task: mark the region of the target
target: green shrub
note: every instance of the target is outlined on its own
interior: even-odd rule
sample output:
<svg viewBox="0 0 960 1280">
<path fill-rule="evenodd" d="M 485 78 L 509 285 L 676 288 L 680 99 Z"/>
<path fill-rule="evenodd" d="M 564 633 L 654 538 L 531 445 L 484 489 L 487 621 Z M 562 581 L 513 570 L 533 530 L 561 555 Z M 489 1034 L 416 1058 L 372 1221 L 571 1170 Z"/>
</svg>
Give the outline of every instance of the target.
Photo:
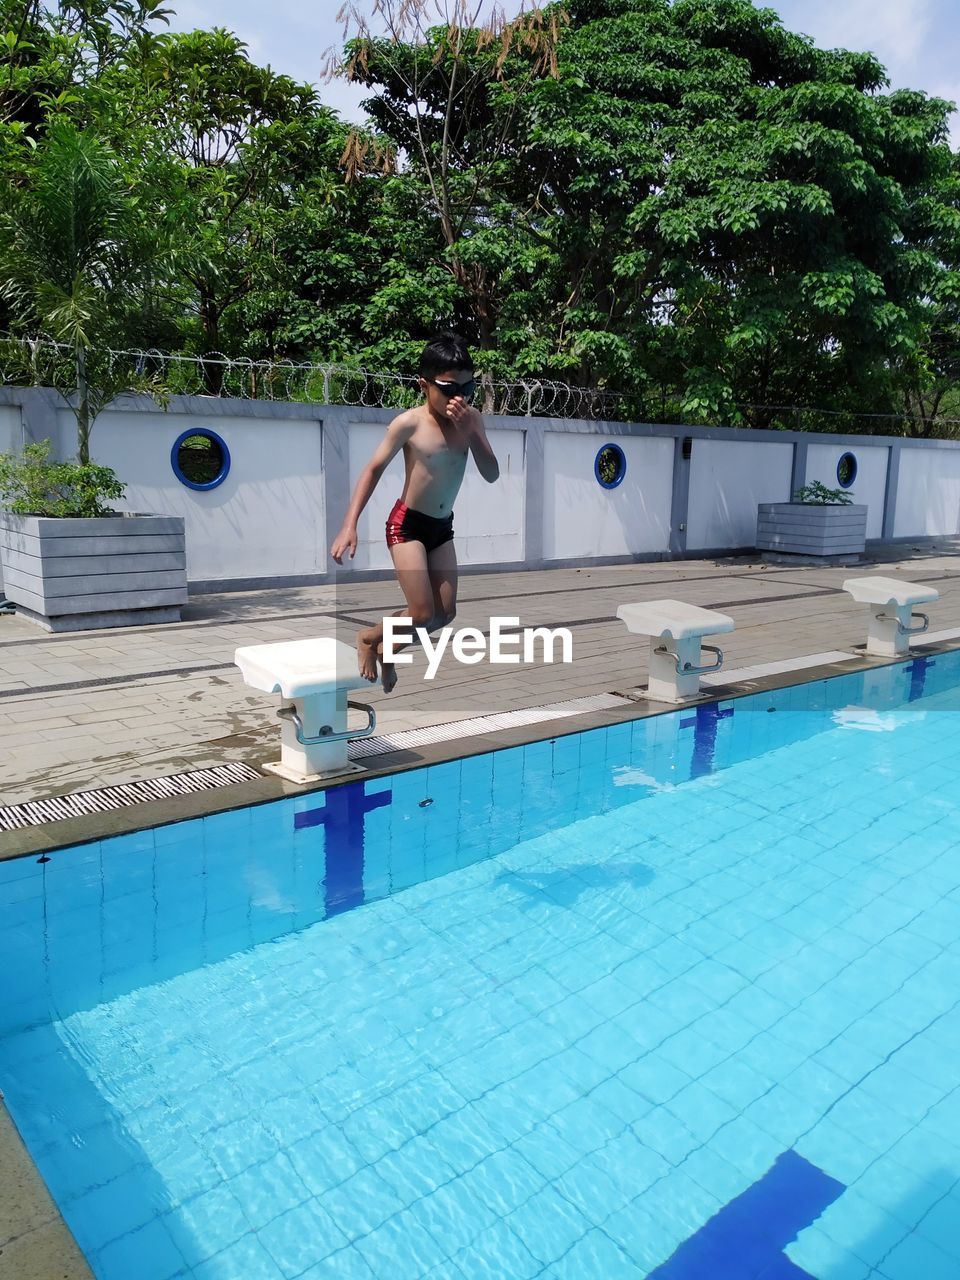
<svg viewBox="0 0 960 1280">
<path fill-rule="evenodd" d="M 794 496 L 794 501 L 805 504 L 822 505 L 850 505 L 852 501 L 852 494 L 842 489 L 832 489 L 828 488 L 818 481 L 814 481 L 797 490 Z"/>
<path fill-rule="evenodd" d="M 51 440 L 28 444 L 21 455 L 0 455 L 0 505 L 13 514 L 53 517 L 99 517 L 115 514 L 106 502 L 122 498 L 125 487 L 110 468 L 90 463 L 61 462 L 50 459 Z"/>
</svg>

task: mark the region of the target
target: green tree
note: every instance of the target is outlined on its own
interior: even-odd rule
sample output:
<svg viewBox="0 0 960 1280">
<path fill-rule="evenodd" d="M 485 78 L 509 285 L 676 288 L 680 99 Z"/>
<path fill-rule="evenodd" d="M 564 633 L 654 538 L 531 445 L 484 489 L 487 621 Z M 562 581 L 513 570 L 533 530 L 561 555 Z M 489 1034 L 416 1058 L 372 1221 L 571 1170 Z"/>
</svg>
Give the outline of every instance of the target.
<svg viewBox="0 0 960 1280">
<path fill-rule="evenodd" d="M 748 0 L 569 0 L 492 28 L 471 26 L 464 4 L 450 0 L 443 24 L 427 27 L 428 4 L 378 3 L 387 34 L 378 37 L 357 7 L 345 12 L 354 35 L 341 66 L 374 93 L 366 105 L 376 128 L 398 150 L 400 176 L 421 208 L 418 253 L 425 240 L 456 286 L 452 310 L 498 372 L 561 375 L 582 383 L 625 387 L 634 393 L 636 412 L 769 425 L 777 420 L 775 405 L 812 404 L 835 409 L 892 410 L 898 405 L 898 371 L 917 356 L 933 318 L 930 300 L 950 295 L 942 233 L 956 216 L 956 198 L 941 181 L 950 157 L 945 128 L 949 104 L 918 93 L 886 93 L 884 68 L 869 54 L 820 50 Z"/>
<path fill-rule="evenodd" d="M 895 377 L 905 412 L 907 429 L 914 436 L 957 435 L 960 418 L 960 157 L 955 153 L 945 158 L 921 197 L 911 201 L 909 239 L 917 247 L 917 288 L 921 337 L 895 368 Z"/>
<path fill-rule="evenodd" d="M 298 359 L 309 355 L 378 371 L 410 369 L 417 344 L 440 325 L 454 323 L 458 314 L 458 291 L 454 278 L 440 257 L 432 234 L 424 235 L 423 212 L 416 184 L 392 169 L 388 153 L 371 136 L 364 156 L 358 155 L 356 134 L 329 114 L 317 121 L 299 180 L 278 213 L 273 243 L 276 272 L 265 279 L 283 282 L 279 293 L 254 292 L 243 312 L 252 339 L 260 336 L 265 318 L 270 320 L 267 348 Z M 354 180 L 346 184 L 341 163 L 346 149 L 350 154 Z"/>
<path fill-rule="evenodd" d="M 536 209 L 537 190 L 517 181 L 517 166 L 522 164 L 521 114 L 526 95 L 539 80 L 557 75 L 557 49 L 565 19 L 562 8 L 525 5 L 520 17 L 507 21 L 498 10 L 486 24 L 476 25 L 474 7 L 466 0 L 379 0 L 374 9 L 385 34 L 376 34 L 360 5 L 345 4 L 342 14 L 351 37 L 345 57 L 333 66 L 349 79 L 377 90 L 365 104 L 378 136 L 389 140 L 396 152 L 401 173 L 419 207 L 419 240 L 426 234 L 436 243 L 435 261 L 451 278 L 459 321 L 493 365 L 501 303 L 510 286 L 510 267 L 518 251 L 517 228 Z M 348 181 L 357 169 L 356 154 L 363 155 L 366 142 L 359 130 L 345 157 Z M 416 283 L 407 272 L 405 292 Z"/>
<path fill-rule="evenodd" d="M 67 359 L 50 359 L 46 375 L 69 399 L 77 420 L 77 457 L 80 464 L 88 464 L 90 429 L 100 409 L 124 389 L 147 389 L 152 385 L 127 363 L 110 355 L 111 348 L 153 344 L 159 338 L 170 337 L 157 306 L 167 262 L 163 237 L 127 183 L 115 154 L 105 144 L 64 119 L 51 123 L 0 221 L 0 294 L 10 305 L 20 330 L 62 345 Z"/>
<path fill-rule="evenodd" d="M 693 417 L 736 419 L 735 404 L 883 408 L 891 405 L 890 369 L 918 343 L 918 281 L 938 271 L 930 245 L 913 237 L 913 214 L 949 154 L 945 139 L 946 103 L 917 94 L 881 94 L 885 72 L 871 55 L 819 50 L 808 39 L 786 31 L 773 12 L 736 0 L 570 0 L 570 26 L 559 46 L 559 78 L 541 82 L 526 101 L 532 165 L 543 178 L 541 231 L 553 248 L 539 280 L 543 308 L 554 308 L 551 340 L 583 380 L 627 379 L 648 405 L 672 401 Z M 745 420 L 767 426 L 770 411 L 757 408 Z"/>
<path fill-rule="evenodd" d="M 278 212 L 288 205 L 288 196 L 299 168 L 298 154 L 318 109 L 313 90 L 250 62 L 242 42 L 225 30 L 162 36 L 126 62 L 109 81 L 110 92 L 119 103 L 135 103 L 140 122 L 138 138 L 151 183 L 179 228 L 178 270 L 185 285 L 186 345 L 204 355 L 220 352 L 230 337 L 223 331 L 246 297 L 260 286 L 264 270 L 270 272 L 271 237 Z M 212 374 L 207 390 L 218 391 L 218 379 Z"/>
<path fill-rule="evenodd" d="M 62 4 L 48 10 L 34 0 L 0 0 L 0 142 L 6 145 L 25 138 L 36 142 L 47 116 L 74 104 L 135 47 L 145 49 L 154 37 L 151 24 L 167 21 L 171 10 L 162 8 L 162 0 L 90 0 L 82 5 Z"/>
</svg>

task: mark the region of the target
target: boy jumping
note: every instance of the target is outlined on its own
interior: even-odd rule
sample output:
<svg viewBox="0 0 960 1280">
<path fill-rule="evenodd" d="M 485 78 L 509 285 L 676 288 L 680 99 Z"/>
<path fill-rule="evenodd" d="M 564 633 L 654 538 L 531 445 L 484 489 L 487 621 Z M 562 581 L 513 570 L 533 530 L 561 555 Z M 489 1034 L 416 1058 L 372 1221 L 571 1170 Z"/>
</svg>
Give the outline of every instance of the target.
<svg viewBox="0 0 960 1280">
<path fill-rule="evenodd" d="M 403 448 L 406 474 L 403 489 L 386 522 L 386 539 L 407 606 L 391 615 L 412 619 L 413 626 L 433 631 L 449 624 L 456 614 L 458 571 L 453 541 L 453 504 L 462 483 L 468 453 L 472 453 L 481 476 L 490 484 L 499 478 L 499 465 L 486 436 L 481 415 L 468 404 L 475 391 L 472 360 L 463 338 L 448 332 L 433 339 L 425 348 L 419 364 L 419 382 L 425 402 L 398 415 L 388 426 L 386 435 L 358 479 L 342 528 L 330 551 L 338 565 L 347 551 L 352 559 L 357 549 L 357 522 L 389 462 Z M 383 622 L 360 632 L 357 641 L 360 674 L 373 683 L 377 678 L 379 661 L 384 692 L 390 692 L 396 684 L 395 664 L 382 662 Z"/>
</svg>

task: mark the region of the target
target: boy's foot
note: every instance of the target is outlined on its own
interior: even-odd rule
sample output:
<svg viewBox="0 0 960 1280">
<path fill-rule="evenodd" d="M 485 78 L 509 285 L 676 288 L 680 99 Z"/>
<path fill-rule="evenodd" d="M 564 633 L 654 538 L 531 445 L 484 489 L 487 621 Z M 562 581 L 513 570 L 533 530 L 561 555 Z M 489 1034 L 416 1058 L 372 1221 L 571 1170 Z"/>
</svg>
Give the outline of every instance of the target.
<svg viewBox="0 0 960 1280">
<path fill-rule="evenodd" d="M 365 638 L 365 632 L 359 632 L 357 638 L 358 664 L 360 673 L 364 678 L 372 683 L 378 679 L 377 661 L 377 647 Z"/>
<path fill-rule="evenodd" d="M 397 681 L 396 667 L 393 663 L 382 663 L 381 672 L 381 682 L 384 693 L 390 693 L 396 685 Z"/>
</svg>

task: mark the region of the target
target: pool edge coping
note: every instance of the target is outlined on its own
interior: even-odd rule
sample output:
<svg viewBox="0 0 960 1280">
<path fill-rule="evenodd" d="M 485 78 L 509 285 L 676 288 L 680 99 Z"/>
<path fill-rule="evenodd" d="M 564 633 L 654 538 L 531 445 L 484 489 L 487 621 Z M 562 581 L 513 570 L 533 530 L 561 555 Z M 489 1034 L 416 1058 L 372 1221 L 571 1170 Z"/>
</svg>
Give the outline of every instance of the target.
<svg viewBox="0 0 960 1280">
<path fill-rule="evenodd" d="M 960 650 L 957 640 L 913 645 L 908 656 L 878 658 L 852 649 L 847 660 L 803 668 L 795 668 L 727 685 L 704 687 L 699 697 L 677 705 L 646 699 L 641 688 L 598 691 L 614 693 L 624 699 L 623 705 L 435 742 L 363 758 L 363 773 L 351 773 L 301 786 L 269 773 L 253 781 L 130 805 L 114 810 L 58 820 L 26 828 L 0 832 L 0 861 L 50 852 L 285 799 L 297 797 L 364 780 L 440 765 L 455 760 L 517 747 L 706 704 L 740 698 L 881 667 L 902 665 L 913 658 Z M 264 744 L 243 756 L 243 762 L 262 772 L 264 765 L 276 758 L 277 746 Z"/>
<path fill-rule="evenodd" d="M 0 1166 L 4 1171 L 3 1200 L 12 1202 L 12 1211 L 5 1215 L 12 1233 L 8 1238 L 0 1237 L 0 1276 L 18 1280 L 48 1280 L 55 1275 L 58 1280 L 95 1280 L 94 1275 L 22 1139 L 0 1092 Z"/>
</svg>

